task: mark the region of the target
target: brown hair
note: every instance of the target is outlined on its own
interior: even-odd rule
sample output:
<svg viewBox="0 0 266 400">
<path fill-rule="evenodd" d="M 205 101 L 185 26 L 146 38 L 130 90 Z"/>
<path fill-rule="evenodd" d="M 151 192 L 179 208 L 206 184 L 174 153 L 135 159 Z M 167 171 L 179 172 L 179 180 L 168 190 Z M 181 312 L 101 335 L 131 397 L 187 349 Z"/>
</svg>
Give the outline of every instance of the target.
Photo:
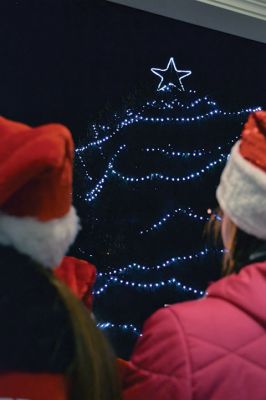
<svg viewBox="0 0 266 400">
<path fill-rule="evenodd" d="M 63 303 L 68 311 L 74 339 L 75 352 L 74 359 L 67 372 L 67 376 L 70 384 L 70 400 L 117 400 L 121 399 L 119 382 L 115 365 L 115 359 L 111 350 L 102 333 L 98 329 L 92 317 L 79 301 L 72 294 L 65 284 L 60 281 L 53 275 L 44 271 L 51 285 L 55 287 Z"/>
<path fill-rule="evenodd" d="M 225 276 L 238 271 L 244 266 L 251 263 L 250 256 L 254 251 L 265 243 L 264 241 L 257 238 L 253 236 L 248 234 L 242 230 L 232 223 L 232 229 L 234 229 L 233 238 L 231 245 L 229 250 L 224 253 L 222 265 L 222 276 Z M 222 245 L 221 230 L 221 222 L 223 214 L 222 210 L 218 207 L 211 215 L 210 219 L 205 228 L 205 232 L 212 240 L 216 246 Z"/>
</svg>

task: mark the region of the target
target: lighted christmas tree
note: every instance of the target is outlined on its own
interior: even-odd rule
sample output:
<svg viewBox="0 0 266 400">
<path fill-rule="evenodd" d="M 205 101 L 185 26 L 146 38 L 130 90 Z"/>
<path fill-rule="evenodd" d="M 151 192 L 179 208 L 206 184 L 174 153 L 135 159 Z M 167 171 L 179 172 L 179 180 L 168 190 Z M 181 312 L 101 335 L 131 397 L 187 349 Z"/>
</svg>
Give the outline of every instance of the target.
<svg viewBox="0 0 266 400">
<path fill-rule="evenodd" d="M 113 115 L 108 119 L 108 123 L 92 124 L 88 131 L 89 140 L 76 149 L 76 173 L 79 177 L 77 190 L 78 204 L 83 221 L 83 232 L 78 241 L 79 256 L 95 262 L 99 272 L 95 290 L 95 313 L 101 327 L 109 332 L 119 352 L 124 355 L 129 346 L 128 340 L 137 336 L 145 319 L 154 311 L 165 304 L 197 298 L 203 295 L 208 283 L 219 276 L 219 263 L 221 251 L 207 247 L 202 234 L 203 228 L 209 217 L 208 210 L 215 207 L 215 190 L 230 149 L 241 132 L 241 126 L 250 112 L 260 109 L 260 107 L 251 107 L 230 111 L 222 109 L 208 96 L 199 96 L 195 90 L 186 90 L 184 85 L 192 71 L 177 69 L 172 57 L 165 69 L 154 68 L 150 69 L 160 80 L 154 98 Z"/>
</svg>

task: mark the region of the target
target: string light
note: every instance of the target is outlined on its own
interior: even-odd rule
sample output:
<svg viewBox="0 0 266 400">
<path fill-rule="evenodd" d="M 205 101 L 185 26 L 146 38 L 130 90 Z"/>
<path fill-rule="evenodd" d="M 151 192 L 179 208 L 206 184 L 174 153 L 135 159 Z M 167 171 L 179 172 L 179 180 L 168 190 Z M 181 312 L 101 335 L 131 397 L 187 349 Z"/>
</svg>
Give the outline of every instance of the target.
<svg viewBox="0 0 266 400">
<path fill-rule="evenodd" d="M 185 292 L 189 292 L 200 297 L 204 295 L 205 292 L 201 290 L 193 288 L 192 286 L 184 284 L 173 277 L 169 279 L 156 282 L 140 282 L 128 280 L 121 279 L 116 276 L 111 276 L 102 287 L 98 288 L 93 291 L 93 295 L 98 297 L 105 293 L 108 288 L 114 285 L 117 285 L 135 288 L 141 290 L 150 290 L 154 291 L 162 288 L 172 286 L 177 289 Z"/>
<path fill-rule="evenodd" d="M 111 277 L 117 275 L 119 275 L 131 272 L 135 270 L 144 271 L 158 270 L 170 267 L 172 265 L 177 263 L 186 261 L 190 261 L 201 258 L 205 256 L 211 252 L 207 247 L 201 250 L 192 254 L 172 257 L 160 263 L 156 264 L 152 266 L 147 266 L 136 263 L 132 263 L 125 266 L 117 267 L 112 267 L 111 271 L 100 272 L 98 275 L 98 278 L 106 277 L 107 276 Z M 214 252 L 222 253 L 225 251 L 223 250 L 217 250 Z"/>
<path fill-rule="evenodd" d="M 126 333 L 131 333 L 138 336 L 141 336 L 140 330 L 133 324 L 132 323 L 126 324 L 117 324 L 110 322 L 98 322 L 97 325 L 98 328 L 102 330 L 109 330 L 111 329 L 120 330 Z"/>
<path fill-rule="evenodd" d="M 157 148 L 151 147 L 153 148 L 145 148 L 141 151 L 154 153 L 156 152 L 169 157 L 180 157 L 184 158 L 195 157 L 199 158 L 206 155 L 207 154 L 212 154 L 211 150 L 210 152 L 209 150 L 208 153 L 205 152 L 207 151 L 196 150 L 192 152 L 185 152 L 175 151 L 171 149 L 163 148 Z"/>
<path fill-rule="evenodd" d="M 78 154 L 78 158 L 80 161 L 84 169 L 86 178 L 91 181 L 94 179 L 89 175 L 89 173 L 87 171 L 85 162 L 84 161 L 80 154 Z"/>
<path fill-rule="evenodd" d="M 105 182 L 108 178 L 110 174 L 110 170 L 113 168 L 113 164 L 115 160 L 118 156 L 120 152 L 124 150 L 126 146 L 125 145 L 121 145 L 117 151 L 115 153 L 109 162 L 108 166 L 104 173 L 102 177 L 98 182 L 94 188 L 86 195 L 86 197 L 89 202 L 95 200 L 99 194 L 100 194 L 103 189 L 103 186 Z"/>
<path fill-rule="evenodd" d="M 178 111 L 179 108 L 181 111 L 193 109 L 194 113 L 195 112 L 194 108 L 201 104 L 199 103 L 206 103 L 204 104 L 208 106 L 208 108 L 217 108 L 217 103 L 211 99 L 207 96 L 205 96 L 192 101 L 191 103 L 185 104 L 181 102 L 178 98 L 176 98 L 170 101 L 171 100 L 163 100 L 165 99 L 149 101 L 141 107 L 141 112 L 142 112 L 146 109 L 169 110 L 173 110 Z M 131 110 L 131 114 L 132 116 L 132 112 Z"/>
<path fill-rule="evenodd" d="M 114 169 L 114 162 L 120 152 L 126 148 L 126 145 L 122 145 L 112 158 L 109 163 L 107 168 L 104 173 L 102 177 L 91 191 L 86 194 L 86 200 L 90 202 L 96 199 L 103 189 L 106 182 L 108 178 L 112 175 L 116 176 L 120 179 L 127 182 L 135 183 L 139 182 L 142 183 L 148 180 L 157 180 L 166 181 L 172 183 L 182 182 L 187 181 L 198 178 L 209 170 L 215 167 L 221 163 L 225 162 L 228 156 L 220 153 L 220 158 L 209 163 L 197 171 L 189 173 L 188 175 L 178 177 L 174 176 L 168 176 L 161 173 L 153 173 L 143 176 L 138 177 L 128 176 L 123 175 Z"/>
<path fill-rule="evenodd" d="M 119 149 L 112 157 L 107 168 L 104 173 L 103 176 L 92 191 L 87 194 L 88 201 L 94 200 L 103 188 L 103 184 L 107 179 L 110 173 L 111 172 L 117 175 L 122 179 L 130 182 L 134 182 L 142 181 L 155 178 L 160 179 L 164 179 L 171 182 L 188 180 L 195 177 L 200 175 L 200 172 L 192 173 L 186 177 L 177 178 L 173 179 L 173 177 L 165 177 L 161 174 L 152 174 L 148 177 L 142 177 L 138 178 L 128 177 L 123 176 L 113 169 L 113 171 L 110 171 L 113 165 L 114 161 L 122 150 L 126 148 L 126 145 L 121 145 Z M 146 148 L 142 151 L 151 152 L 160 152 L 164 155 L 175 157 L 200 157 L 207 154 L 207 153 L 204 149 L 200 150 L 194 150 L 191 152 L 180 152 L 162 148 Z M 201 169 L 201 174 L 207 170 L 211 167 L 215 166 L 218 162 L 222 162 L 222 160 L 228 156 L 222 153 L 220 155 L 220 159 L 214 161 L 210 163 L 205 168 Z M 87 172 L 85 163 L 81 155 L 78 153 L 78 157 L 85 171 L 86 177 L 92 182 L 92 178 Z M 234 143 L 237 138 L 236 136 L 234 140 L 233 138 L 228 144 Z M 223 146 L 218 146 L 217 149 L 221 150 Z M 211 151 L 208 151 L 208 155 L 212 153 Z"/>
<path fill-rule="evenodd" d="M 142 150 L 143 152 L 154 153 L 159 153 L 162 155 L 175 158 L 175 157 L 180 158 L 199 158 L 204 157 L 208 155 L 211 155 L 217 151 L 229 146 L 231 147 L 234 142 L 238 139 L 238 135 L 236 137 L 228 142 L 224 145 L 220 145 L 214 150 L 205 150 L 204 148 L 200 149 L 195 149 L 189 152 L 186 152 L 182 151 L 173 149 L 170 144 L 166 148 L 156 147 L 158 148 L 154 147 L 143 148 Z M 225 155 L 222 152 L 221 155 Z"/>
<path fill-rule="evenodd" d="M 207 222 L 209 219 L 209 217 L 203 216 L 196 213 L 189 207 L 186 209 L 178 208 L 169 213 L 168 213 L 158 221 L 154 223 L 149 227 L 140 231 L 139 234 L 142 235 L 159 229 L 160 228 L 167 222 L 172 218 L 177 216 L 179 214 L 183 214 L 193 219 L 194 220 L 202 222 Z"/>
<path fill-rule="evenodd" d="M 210 162 L 199 170 L 194 172 L 189 173 L 188 175 L 176 177 L 177 176 L 168 176 L 161 173 L 153 173 L 138 177 L 128 176 L 123 175 L 115 170 L 114 168 L 111 170 L 112 174 L 117 176 L 124 181 L 131 182 L 141 182 L 149 180 L 161 180 L 171 182 L 177 182 L 186 181 L 200 177 L 200 176 L 216 166 L 220 163 L 222 163 L 226 161 L 228 156 L 221 154 L 219 159 Z"/>
<path fill-rule="evenodd" d="M 230 117 L 234 116 L 238 116 L 261 110 L 261 107 L 254 108 L 248 108 L 233 112 L 229 112 L 223 111 L 219 109 L 215 109 L 206 113 L 200 114 L 193 116 L 188 116 L 184 115 L 180 117 L 164 116 L 154 116 L 154 117 L 142 115 L 141 111 L 137 114 L 132 114 L 130 118 L 126 117 L 121 119 L 114 128 L 110 134 L 106 135 L 100 139 L 95 140 L 87 144 L 76 149 L 76 153 L 80 153 L 87 150 L 91 147 L 100 147 L 109 141 L 115 136 L 123 129 L 128 126 L 140 123 L 149 123 L 153 124 L 164 123 L 185 124 L 189 123 L 189 124 L 201 121 L 210 118 L 217 116 Z M 94 125 L 94 132 L 96 128 L 96 125 Z M 149 102 L 146 104 L 150 104 Z"/>
<path fill-rule="evenodd" d="M 222 153 L 218 156 L 221 157 L 209 163 L 198 171 L 190 173 L 186 176 L 179 177 L 167 176 L 161 173 L 152 173 L 148 175 L 139 177 L 125 176 L 116 171 L 113 167 L 115 160 L 121 151 L 125 149 L 127 145 L 123 144 L 119 148 L 112 157 L 102 177 L 91 191 L 86 195 L 86 199 L 90 202 L 96 199 L 103 189 L 104 184 L 111 175 L 112 174 L 117 176 L 121 179 L 127 182 L 143 182 L 149 180 L 164 180 L 170 182 L 176 182 L 187 181 L 196 178 L 200 176 L 208 170 L 223 162 L 227 159 L 228 155 Z M 173 157 L 190 157 L 188 156 L 196 157 L 194 156 L 200 157 L 206 154 L 206 152 L 204 149 L 200 150 L 194 150 L 191 152 L 187 152 L 169 151 L 169 149 L 153 148 L 147 148 L 143 151 L 152 152 L 159 151 L 165 155 L 169 155 Z M 93 178 L 88 174 L 86 170 L 86 166 L 80 154 L 77 154 L 85 170 L 86 177 L 90 180 Z M 223 146 L 218 146 L 217 149 L 221 150 Z M 237 137 L 229 142 L 233 143 Z"/>
</svg>

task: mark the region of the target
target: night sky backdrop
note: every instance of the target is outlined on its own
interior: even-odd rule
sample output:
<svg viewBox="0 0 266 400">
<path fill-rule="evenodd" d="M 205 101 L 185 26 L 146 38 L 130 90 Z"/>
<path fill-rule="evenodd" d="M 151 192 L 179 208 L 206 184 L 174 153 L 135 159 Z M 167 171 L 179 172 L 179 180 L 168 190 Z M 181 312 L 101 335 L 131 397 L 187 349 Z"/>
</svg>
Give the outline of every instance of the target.
<svg viewBox="0 0 266 400">
<path fill-rule="evenodd" d="M 150 72 L 150 67 L 163 65 L 173 54 L 178 65 L 193 70 L 189 83 L 201 92 L 212 93 L 216 97 L 241 103 L 243 98 L 251 102 L 265 102 L 266 85 L 265 80 L 266 49 L 265 45 L 121 6 L 101 1 L 84 0 L 0 0 L 0 46 L 1 52 L 0 75 L 0 101 L 1 113 L 8 117 L 32 124 L 37 124 L 54 121 L 62 122 L 70 127 L 76 140 L 86 134 L 87 122 L 93 120 L 104 109 L 110 107 L 114 109 L 122 104 L 128 96 L 147 84 L 153 86 L 156 81 Z"/>
<path fill-rule="evenodd" d="M 88 124 L 94 121 L 105 121 L 115 112 L 121 110 L 127 105 L 143 104 L 143 99 L 154 92 L 159 82 L 150 71 L 151 66 L 165 68 L 170 56 L 174 57 L 178 68 L 192 70 L 192 74 L 189 78 L 189 88 L 196 89 L 200 95 L 210 95 L 225 108 L 237 110 L 247 105 L 260 105 L 265 108 L 266 85 L 265 80 L 266 46 L 258 43 L 120 6 L 100 1 L 68 0 L 17 1 L 4 0 L 0 2 L 1 61 L 0 68 L 0 98 L 1 114 L 7 117 L 34 125 L 50 122 L 60 122 L 66 124 L 72 131 L 76 145 L 84 144 L 88 137 Z M 121 347 L 113 337 L 113 342 L 121 355 L 128 355 L 131 344 L 125 343 Z M 82 202 L 75 197 L 75 202 L 82 216 L 86 216 L 86 208 L 82 206 Z M 141 322 L 155 308 L 162 304 L 154 302 L 152 306 L 142 314 Z M 102 256 L 93 260 L 101 270 L 105 263 Z M 78 172 L 77 168 L 75 172 L 76 185 L 75 190 L 80 193 Z M 191 135 L 191 143 L 183 141 L 189 149 L 195 142 L 195 136 Z M 211 137 L 207 135 L 202 142 L 204 148 Z M 74 245 L 72 254 L 81 256 Z M 142 300 L 138 300 L 135 306 L 137 312 Z M 84 237 L 77 242 L 84 244 Z M 160 130 L 154 135 L 160 138 Z M 198 136 L 197 145 L 201 144 Z"/>
</svg>

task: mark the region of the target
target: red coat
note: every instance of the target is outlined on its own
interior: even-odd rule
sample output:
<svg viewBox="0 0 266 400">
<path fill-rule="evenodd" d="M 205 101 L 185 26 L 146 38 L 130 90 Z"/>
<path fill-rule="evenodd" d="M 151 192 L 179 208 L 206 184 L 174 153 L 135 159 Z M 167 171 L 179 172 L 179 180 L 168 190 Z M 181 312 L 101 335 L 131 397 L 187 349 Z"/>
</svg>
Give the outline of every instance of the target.
<svg viewBox="0 0 266 400">
<path fill-rule="evenodd" d="M 208 296 L 199 300 L 176 304 L 160 310 L 153 315 L 147 322 L 144 327 L 143 335 L 139 340 L 130 362 L 120 364 L 123 381 L 123 400 L 266 400 L 266 261 L 245 267 L 241 272 L 222 279 L 210 286 L 208 290 Z"/>
</svg>

